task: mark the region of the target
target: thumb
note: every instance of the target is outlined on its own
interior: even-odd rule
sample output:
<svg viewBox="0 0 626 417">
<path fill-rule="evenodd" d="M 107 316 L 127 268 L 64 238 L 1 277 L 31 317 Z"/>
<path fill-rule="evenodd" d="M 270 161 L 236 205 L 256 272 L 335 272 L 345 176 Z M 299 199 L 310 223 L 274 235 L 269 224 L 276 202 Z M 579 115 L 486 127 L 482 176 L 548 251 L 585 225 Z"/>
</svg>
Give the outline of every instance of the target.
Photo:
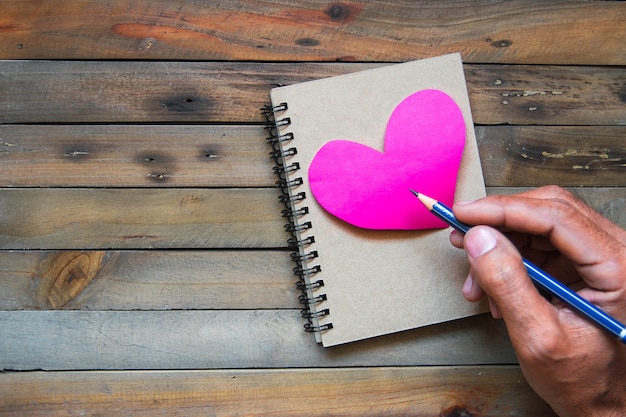
<svg viewBox="0 0 626 417">
<path fill-rule="evenodd" d="M 539 293 L 528 276 L 520 254 L 511 242 L 503 235 L 491 227 L 485 226 L 477 226 L 470 229 L 464 237 L 464 246 L 469 258 L 472 271 L 472 276 L 489 297 L 494 301 L 502 315 L 514 345 L 525 344 L 535 336 L 549 332 L 555 335 L 559 333 L 559 321 L 556 309 L 546 300 Z"/>
</svg>

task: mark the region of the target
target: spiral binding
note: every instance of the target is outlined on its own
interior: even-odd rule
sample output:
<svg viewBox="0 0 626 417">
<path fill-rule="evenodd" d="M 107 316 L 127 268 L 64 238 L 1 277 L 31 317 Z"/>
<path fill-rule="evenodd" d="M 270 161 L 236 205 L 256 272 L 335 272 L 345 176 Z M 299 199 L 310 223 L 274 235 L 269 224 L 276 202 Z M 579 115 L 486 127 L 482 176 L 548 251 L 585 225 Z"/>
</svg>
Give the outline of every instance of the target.
<svg viewBox="0 0 626 417">
<path fill-rule="evenodd" d="M 300 164 L 296 162 L 287 162 L 289 158 L 297 154 L 297 148 L 292 146 L 287 149 L 287 144 L 294 139 L 293 133 L 289 132 L 280 134 L 279 128 L 291 125 L 291 119 L 287 117 L 277 119 L 276 114 L 286 111 L 288 107 L 286 102 L 275 106 L 267 105 L 260 110 L 266 120 L 266 128 L 269 133 L 267 141 L 272 147 L 270 154 L 275 163 L 273 169 L 279 179 L 276 184 L 281 191 L 280 200 L 286 206 L 281 215 L 290 222 L 285 225 L 285 229 L 291 236 L 288 240 L 289 247 L 295 251 L 291 255 L 291 259 L 296 265 L 292 270 L 298 278 L 296 286 L 302 293 L 298 300 L 304 307 L 301 311 L 302 317 L 308 320 L 304 327 L 306 332 L 319 333 L 333 328 L 332 323 L 318 324 L 317 320 L 330 314 L 329 309 L 316 310 L 313 306 L 326 300 L 327 297 L 325 293 L 313 295 L 313 290 L 317 290 L 325 285 L 322 279 L 314 281 L 308 279 L 322 270 L 320 265 L 308 266 L 307 264 L 318 257 L 318 251 L 308 251 L 307 247 L 316 241 L 313 236 L 302 237 L 301 233 L 314 227 L 310 221 L 299 223 L 298 219 L 308 214 L 310 209 L 306 206 L 299 207 L 307 197 L 305 192 L 292 192 L 293 189 L 304 183 L 302 177 L 289 178 L 300 170 Z"/>
</svg>

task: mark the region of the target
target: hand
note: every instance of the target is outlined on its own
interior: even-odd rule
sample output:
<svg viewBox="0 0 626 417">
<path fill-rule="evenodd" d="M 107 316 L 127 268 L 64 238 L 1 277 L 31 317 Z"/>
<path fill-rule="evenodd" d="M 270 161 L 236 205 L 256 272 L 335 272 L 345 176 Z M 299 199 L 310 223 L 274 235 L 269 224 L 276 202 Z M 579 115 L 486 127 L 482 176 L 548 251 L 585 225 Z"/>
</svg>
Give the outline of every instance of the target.
<svg viewBox="0 0 626 417">
<path fill-rule="evenodd" d="M 530 385 L 560 416 L 626 416 L 626 347 L 613 336 L 557 301 L 544 298 L 533 285 L 521 261 L 523 256 L 569 286 L 620 321 L 626 323 L 626 232 L 559 187 L 549 186 L 512 196 L 492 196 L 474 202 L 454 205 L 453 210 L 458 219 L 468 224 L 485 225 L 473 227 L 464 237 L 454 231 L 451 236 L 452 245 L 465 248 L 470 262 L 470 272 L 463 288 L 464 297 L 470 301 L 478 301 L 487 294 L 493 316 L 504 320 L 523 372 Z"/>
</svg>

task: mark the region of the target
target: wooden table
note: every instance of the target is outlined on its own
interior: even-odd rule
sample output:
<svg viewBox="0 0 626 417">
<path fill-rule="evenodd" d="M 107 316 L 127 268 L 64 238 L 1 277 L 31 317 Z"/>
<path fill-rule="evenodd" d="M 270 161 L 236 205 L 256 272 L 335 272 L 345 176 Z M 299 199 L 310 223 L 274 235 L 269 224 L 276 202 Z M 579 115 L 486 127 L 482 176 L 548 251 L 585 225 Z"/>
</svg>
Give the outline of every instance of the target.
<svg viewBox="0 0 626 417">
<path fill-rule="evenodd" d="M 0 9 L 0 361 L 0 415 L 164 415 L 272 415 L 553 416 L 524 381 L 502 324 L 486 315 L 330 349 L 319 347 L 303 328 L 260 111 L 272 87 L 457 51 L 462 53 L 488 193 L 509 193 L 548 183 L 566 185 L 622 227 L 626 227 L 626 25 L 626 2 L 331 2 L 311 1 L 68 1 L 1 0 Z"/>
</svg>

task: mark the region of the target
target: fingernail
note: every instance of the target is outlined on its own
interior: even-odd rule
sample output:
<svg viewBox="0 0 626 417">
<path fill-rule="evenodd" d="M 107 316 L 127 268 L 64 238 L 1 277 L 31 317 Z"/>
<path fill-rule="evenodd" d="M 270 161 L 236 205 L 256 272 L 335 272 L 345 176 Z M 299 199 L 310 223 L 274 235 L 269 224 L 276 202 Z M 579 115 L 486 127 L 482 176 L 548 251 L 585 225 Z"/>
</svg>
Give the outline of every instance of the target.
<svg viewBox="0 0 626 417">
<path fill-rule="evenodd" d="M 465 240 L 465 247 L 468 253 L 472 258 L 476 258 L 484 254 L 494 248 L 497 243 L 497 239 L 494 233 L 494 231 L 488 228 L 481 227 L 470 231 Z"/>
<path fill-rule="evenodd" d="M 472 200 L 468 201 L 457 201 L 453 204 L 461 206 L 462 205 L 467 205 L 472 203 L 476 201 L 475 200 Z"/>
<path fill-rule="evenodd" d="M 470 293 L 473 285 L 473 279 L 471 275 L 468 275 L 466 279 L 462 288 L 462 293 L 466 295 Z"/>
</svg>

